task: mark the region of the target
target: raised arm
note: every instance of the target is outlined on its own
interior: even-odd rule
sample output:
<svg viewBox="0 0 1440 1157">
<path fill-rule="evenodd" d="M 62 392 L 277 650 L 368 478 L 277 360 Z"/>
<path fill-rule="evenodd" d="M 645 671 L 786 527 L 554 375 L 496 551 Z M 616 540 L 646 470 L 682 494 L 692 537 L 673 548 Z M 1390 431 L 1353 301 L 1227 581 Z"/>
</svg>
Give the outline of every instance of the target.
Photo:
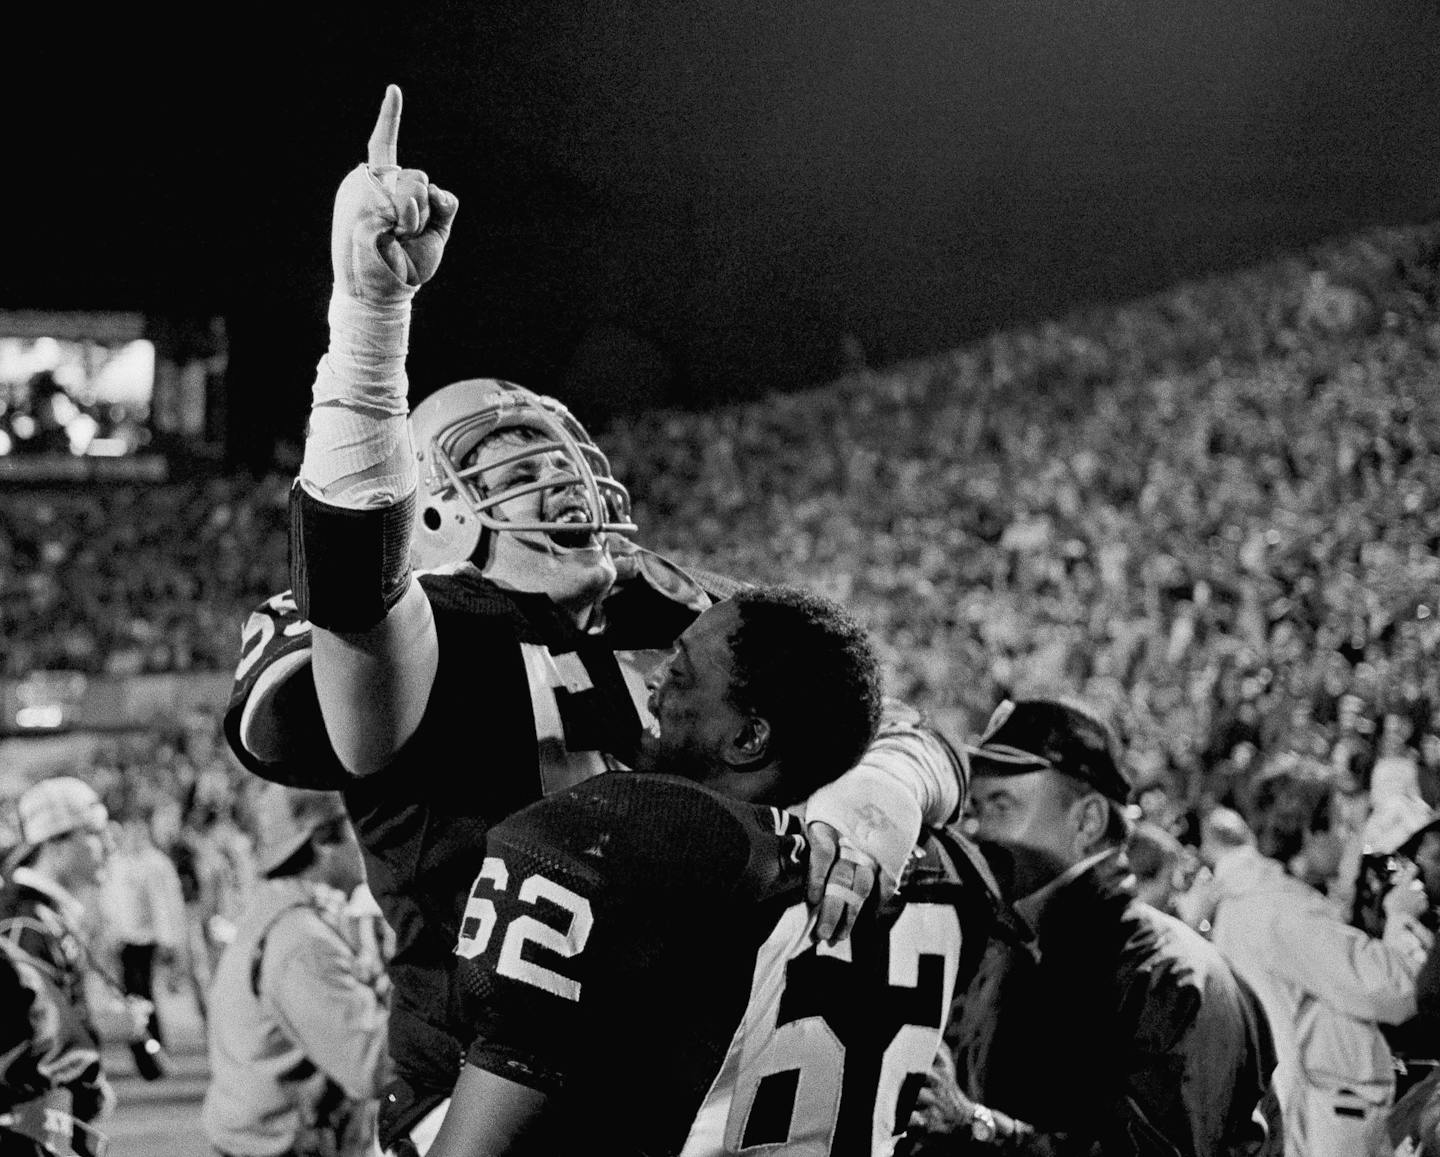
<svg viewBox="0 0 1440 1157">
<path fill-rule="evenodd" d="M 1275 970 L 1322 1002 L 1353 1018 L 1382 1024 L 1398 1024 L 1416 1012 L 1416 978 L 1425 955 L 1396 946 L 1390 937 L 1375 939 L 1337 919 L 1319 903 L 1306 907 L 1295 906 L 1277 913 L 1270 930 Z"/>
<path fill-rule="evenodd" d="M 408 425 L 408 382 L 405 367 L 412 297 L 438 268 L 459 201 L 418 170 L 398 166 L 401 90 L 389 86 L 368 144 L 368 158 L 341 181 L 333 210 L 331 249 L 334 283 L 329 310 L 330 348 L 317 367 L 303 464 L 291 500 L 291 579 L 301 615 L 314 625 L 313 657 L 315 686 L 333 749 L 348 772 L 362 776 L 383 767 L 419 724 L 436 672 L 438 645 L 428 600 L 409 572 L 409 541 L 416 487 L 415 465 Z"/>
</svg>

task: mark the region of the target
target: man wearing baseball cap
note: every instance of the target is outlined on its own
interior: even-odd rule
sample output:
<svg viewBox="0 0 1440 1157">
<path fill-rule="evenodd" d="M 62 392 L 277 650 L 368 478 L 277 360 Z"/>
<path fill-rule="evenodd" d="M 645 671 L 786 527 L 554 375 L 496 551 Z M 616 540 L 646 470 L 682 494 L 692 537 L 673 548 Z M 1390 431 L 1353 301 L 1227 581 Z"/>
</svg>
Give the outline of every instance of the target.
<svg viewBox="0 0 1440 1157">
<path fill-rule="evenodd" d="M 952 1022 L 953 1070 L 933 1073 L 917 1116 L 923 1153 L 1002 1148 L 1008 1153 L 1100 1153 L 1116 1157 L 1164 1152 L 1199 1157 L 1255 1153 L 1266 1136 L 1260 1108 L 1275 1061 L 1269 1028 L 1255 997 L 1209 944 L 1183 923 L 1139 901 L 1124 856 L 1130 787 L 1112 730 L 1089 707 L 1055 698 L 1002 702 L 969 752 L 976 833 L 1015 912 L 1035 934 L 1027 951 L 994 943 Z"/>
<path fill-rule="evenodd" d="M 64 1011 L 63 1059 L 49 1067 L 68 1076 L 65 1083 L 42 1096 L 44 1112 L 33 1113 L 18 1105 L 7 1115 L 18 1129 L 28 1120 L 65 1124 L 66 1142 L 82 1149 L 96 1139 L 90 1124 L 108 1112 L 115 1098 L 102 1070 L 99 1039 L 84 988 L 89 956 L 82 936 L 84 905 L 77 895 L 97 884 L 108 854 L 108 813 L 91 786 L 73 776 L 59 776 L 36 782 L 21 795 L 16 806 L 20 841 L 6 861 L 6 880 L 0 888 L 0 938 L 13 957 L 38 974 Z"/>
<path fill-rule="evenodd" d="M 217 967 L 208 1003 L 213 1011 L 209 1037 L 211 1082 L 201 1111 L 205 1131 L 216 1152 L 233 1157 L 345 1157 L 372 1152 L 379 1091 L 386 1074 L 387 1012 L 382 980 L 362 960 L 349 928 L 344 905 L 364 878 L 359 846 L 338 794 L 265 784 L 256 799 L 257 867 L 263 877 Z"/>
</svg>

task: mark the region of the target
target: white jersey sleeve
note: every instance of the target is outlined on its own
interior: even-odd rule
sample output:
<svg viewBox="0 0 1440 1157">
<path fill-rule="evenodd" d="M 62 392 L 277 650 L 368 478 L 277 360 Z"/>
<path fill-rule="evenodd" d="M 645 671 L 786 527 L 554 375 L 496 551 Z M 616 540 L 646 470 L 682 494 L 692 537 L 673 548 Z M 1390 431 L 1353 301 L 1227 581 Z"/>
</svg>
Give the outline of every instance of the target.
<svg viewBox="0 0 1440 1157">
<path fill-rule="evenodd" d="M 824 822 L 833 826 L 850 845 L 870 857 L 878 866 L 883 895 L 893 893 L 907 859 L 917 843 L 922 825 L 939 826 L 951 821 L 961 809 L 968 786 L 968 769 L 962 753 L 927 723 L 918 711 L 897 701 L 887 700 L 879 732 L 856 766 L 839 779 L 815 792 L 804 807 L 805 822 Z"/>
</svg>

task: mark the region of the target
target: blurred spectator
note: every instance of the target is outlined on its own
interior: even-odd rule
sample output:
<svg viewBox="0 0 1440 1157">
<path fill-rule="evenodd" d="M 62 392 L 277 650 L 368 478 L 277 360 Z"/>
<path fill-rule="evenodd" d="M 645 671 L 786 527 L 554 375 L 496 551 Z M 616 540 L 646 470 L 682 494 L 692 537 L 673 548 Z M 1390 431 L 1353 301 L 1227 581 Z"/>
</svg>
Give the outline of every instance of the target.
<svg viewBox="0 0 1440 1157">
<path fill-rule="evenodd" d="M 1207 935 L 1212 931 L 1214 914 L 1220 895 L 1213 868 L 1219 860 L 1235 849 L 1255 846 L 1255 836 L 1242 816 L 1232 809 L 1217 805 L 1207 813 L 1200 825 L 1200 839 L 1197 853 L 1198 867 L 1187 889 L 1172 896 L 1172 904 L 1176 914 L 1190 926 Z"/>
<path fill-rule="evenodd" d="M 1420 793 L 1418 763 L 1412 758 L 1393 752 L 1381 756 L 1373 769 L 1369 794 L 1370 809 L 1359 835 L 1350 841 L 1350 853 L 1345 857 L 1341 872 L 1354 878 L 1349 913 L 1351 923 L 1372 937 L 1383 934 L 1385 915 L 1382 902 L 1403 864 L 1398 858 L 1401 848 L 1429 823 L 1434 813 Z"/>
<path fill-rule="evenodd" d="M 148 1026 L 149 1038 L 163 1045 L 165 1040 L 155 1003 L 154 979 L 157 962 L 167 970 L 180 966 L 186 945 L 187 922 L 179 876 L 172 861 L 154 845 L 147 815 L 133 814 L 121 818 L 115 850 L 110 857 L 102 892 L 106 933 L 117 946 L 124 994 L 141 997 L 151 1005 Z M 150 1079 L 160 1075 L 153 1053 L 141 1042 L 131 1043 L 131 1052 L 138 1072 Z"/>
<path fill-rule="evenodd" d="M 8 507 L 0 533 L 0 554 L 13 578 L 0 589 L 0 636 L 7 641 L 0 672 L 17 677 L 38 669 L 72 670 L 120 676 L 158 672 L 224 669 L 234 664 L 239 626 L 251 605 L 286 585 L 285 481 L 277 476 L 260 481 L 222 477 L 159 485 L 36 489 Z"/>
<path fill-rule="evenodd" d="M 1367 852 L 1392 853 L 1415 831 L 1416 827 L 1427 823 L 1433 813 L 1420 790 L 1420 769 L 1417 759 L 1395 740 L 1392 745 L 1376 762 L 1372 771 L 1369 791 L 1371 808 L 1363 829 L 1364 847 Z M 1399 717 L 1387 715 L 1387 722 Z"/>
<path fill-rule="evenodd" d="M 1386 1033 L 1398 1063 L 1397 1102 L 1389 1118 L 1383 1154 L 1404 1153 L 1407 1141 L 1417 1153 L 1440 1152 L 1440 948 L 1433 946 L 1417 978 L 1416 1016 Z M 1422 889 L 1426 900 L 1418 918 L 1433 932 L 1440 927 L 1440 820 L 1434 820 L 1397 849 L 1395 858 L 1414 869 L 1400 872 L 1394 887 Z"/>
<path fill-rule="evenodd" d="M 1167 914 L 1176 915 L 1175 898 L 1188 889 L 1198 864 L 1195 854 L 1168 831 L 1154 823 L 1142 821 L 1134 826 L 1125 848 L 1128 864 L 1136 879 L 1136 895 L 1138 899 Z"/>
<path fill-rule="evenodd" d="M 1255 842 L 1225 826 L 1213 825 L 1202 851 L 1211 862 L 1218 901 L 1213 918 L 1213 940 L 1260 997 L 1275 1034 L 1278 1057 L 1276 1087 L 1283 1116 L 1287 1157 L 1353 1157 L 1366 1153 L 1382 1127 L 1395 1087 L 1391 1054 L 1379 1025 L 1399 1023 L 1415 1013 L 1415 978 L 1433 937 L 1391 897 L 1384 940 L 1374 939 L 1347 925 L 1323 896 L 1300 877 L 1321 875 L 1335 860 L 1330 811 L 1334 789 L 1330 781 L 1283 772 L 1257 782 L 1246 817 Z"/>
<path fill-rule="evenodd" d="M 73 1118 L 70 1084 L 99 1061 L 93 1041 L 76 1008 L 68 1003 L 37 964 L 0 938 L 0 1149 L 9 1157 L 52 1157 L 57 1152 L 99 1153 L 104 1145 L 103 1135 Z"/>
<path fill-rule="evenodd" d="M 386 1076 L 387 1009 L 382 994 L 384 983 L 360 957 L 345 910 L 347 899 L 364 880 L 359 846 L 338 795 L 265 785 L 257 801 L 257 822 L 261 837 L 256 863 L 264 876 L 219 962 L 212 989 L 209 1046 L 211 1077 L 202 1112 L 205 1131 L 214 1148 L 231 1157 L 295 1154 L 299 1157 L 359 1157 L 374 1152 L 379 1090 Z"/>
<path fill-rule="evenodd" d="M 20 841 L 9 862 L 6 882 L 0 888 L 0 937 L 18 960 L 36 969 L 64 1010 L 66 1042 L 54 1082 L 69 1096 L 53 1106 L 55 1112 L 91 1127 L 113 1108 L 114 1094 L 102 1070 L 98 1036 L 87 998 L 86 977 L 91 964 L 83 934 L 84 907 L 76 894 L 96 885 L 108 855 L 107 812 L 95 791 L 76 777 L 59 776 L 36 783 L 18 798 Z"/>
<path fill-rule="evenodd" d="M 1122 1156 L 1173 1153 L 1207 1157 L 1255 1153 L 1266 1137 L 1261 1108 L 1275 1059 L 1270 1035 L 1258 1002 L 1214 948 L 1184 924 L 1135 899 L 1119 850 L 1126 837 L 1124 806 L 1130 793 L 1110 730 L 1087 709 L 1059 701 L 1035 700 L 1001 704 L 971 756 L 978 836 L 1014 909 L 1035 932 L 1033 950 L 990 951 L 962 999 L 953 1033 L 953 1073 L 943 1066 L 932 1073 L 916 1123 L 923 1134 L 946 1136 L 947 1143 L 920 1142 L 919 1153 L 955 1152 L 968 1136 L 979 1152 Z"/>
</svg>

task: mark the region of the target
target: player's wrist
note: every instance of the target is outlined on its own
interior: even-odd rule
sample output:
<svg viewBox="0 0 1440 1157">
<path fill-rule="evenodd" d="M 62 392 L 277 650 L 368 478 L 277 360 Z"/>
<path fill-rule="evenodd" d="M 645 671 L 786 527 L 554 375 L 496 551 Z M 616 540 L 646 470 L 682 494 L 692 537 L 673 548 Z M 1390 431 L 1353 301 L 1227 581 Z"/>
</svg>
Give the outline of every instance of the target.
<svg viewBox="0 0 1440 1157">
<path fill-rule="evenodd" d="M 328 311 L 330 342 L 314 392 L 314 404 L 345 403 L 363 406 L 385 415 L 407 413 L 408 381 L 404 363 L 408 350 L 411 310 L 409 300 L 377 303 L 358 298 L 337 288 L 331 298 Z"/>
</svg>

